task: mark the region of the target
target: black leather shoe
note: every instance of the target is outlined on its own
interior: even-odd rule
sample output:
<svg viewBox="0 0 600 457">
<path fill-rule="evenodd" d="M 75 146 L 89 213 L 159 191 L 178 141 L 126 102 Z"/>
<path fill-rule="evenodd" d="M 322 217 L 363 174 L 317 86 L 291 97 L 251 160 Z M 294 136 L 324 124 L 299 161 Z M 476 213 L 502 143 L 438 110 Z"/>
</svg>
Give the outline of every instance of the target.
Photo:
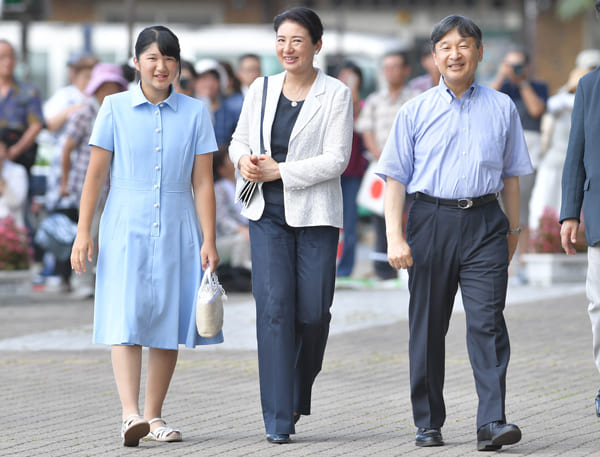
<svg viewBox="0 0 600 457">
<path fill-rule="evenodd" d="M 267 434 L 266 437 L 267 441 L 274 444 L 283 444 L 290 443 L 291 439 L 289 434 Z"/>
<path fill-rule="evenodd" d="M 595 398 L 595 402 L 596 414 L 597 417 L 600 417 L 600 390 L 599 390 Z"/>
<path fill-rule="evenodd" d="M 415 445 L 421 447 L 443 446 L 444 444 L 441 433 L 441 430 L 438 428 L 419 428 L 417 432 L 416 437 Z"/>
<path fill-rule="evenodd" d="M 477 432 L 477 447 L 478 451 L 495 451 L 500 449 L 504 445 L 514 444 L 520 441 L 522 435 L 519 427 L 513 424 L 507 424 L 500 421 L 495 421 L 482 426 Z"/>
</svg>

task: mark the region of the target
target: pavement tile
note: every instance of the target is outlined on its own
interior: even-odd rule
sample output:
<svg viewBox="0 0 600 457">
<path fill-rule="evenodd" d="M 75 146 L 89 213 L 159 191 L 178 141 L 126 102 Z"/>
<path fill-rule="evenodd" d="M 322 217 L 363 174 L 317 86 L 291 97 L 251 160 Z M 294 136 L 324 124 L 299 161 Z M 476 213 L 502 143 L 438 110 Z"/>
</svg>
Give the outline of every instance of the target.
<svg viewBox="0 0 600 457">
<path fill-rule="evenodd" d="M 475 437 L 476 394 L 465 345 L 464 314 L 454 313 L 447 339 L 446 387 L 447 421 L 443 431 L 446 447 L 424 449 L 415 447 L 408 384 L 408 331 L 406 319 L 331 335 L 322 372 L 317 379 L 313 396 L 313 414 L 300 419 L 292 445 L 271 445 L 265 441 L 259 401 L 257 361 L 255 350 L 202 348 L 182 351 L 163 413 L 170 425 L 183 429 L 183 443 L 142 442 L 138 448 L 122 448 L 119 437 L 120 408 L 107 350 L 0 350 L 0 405 L 4 427 L 0 439 L 0 456 L 282 456 L 477 456 Z M 591 355 L 591 335 L 584 294 L 567 292 L 562 296 L 520 302 L 508 307 L 505 313 L 511 338 L 512 354 L 508 377 L 507 419 L 523 428 L 523 442 L 503 448 L 503 454 L 514 456 L 597 456 L 599 420 L 594 415 L 593 400 L 600 380 Z M 91 301 L 63 300 L 59 298 L 53 302 L 34 301 L 17 305 L 0 305 L 0 340 L 66 328 L 78 328 L 91 322 Z M 387 291 L 383 294 L 400 294 L 400 291 Z"/>
</svg>

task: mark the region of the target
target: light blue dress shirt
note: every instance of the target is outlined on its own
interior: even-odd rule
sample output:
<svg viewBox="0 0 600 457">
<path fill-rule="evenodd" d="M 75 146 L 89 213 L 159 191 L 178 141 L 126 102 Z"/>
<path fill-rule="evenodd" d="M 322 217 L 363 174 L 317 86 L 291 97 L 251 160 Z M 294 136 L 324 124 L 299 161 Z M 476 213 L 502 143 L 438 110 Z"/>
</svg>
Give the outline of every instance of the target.
<svg viewBox="0 0 600 457">
<path fill-rule="evenodd" d="M 406 185 L 408 193 L 421 192 L 437 198 L 470 198 L 498 192 L 503 188 L 503 178 L 525 175 L 533 172 L 520 121 L 515 105 L 508 96 L 475 82 L 459 100 L 441 79 L 438 85 L 404 104 L 397 116 L 379 161 L 376 173 L 385 180 L 388 176 Z"/>
<path fill-rule="evenodd" d="M 169 98 L 155 105 L 149 102 L 139 88 L 106 97 L 99 111 L 89 143 L 112 152 L 109 194 L 100 224 L 94 318 L 94 342 L 104 344 L 132 344 L 165 349 L 176 349 L 180 343 L 192 348 L 195 344 L 211 344 L 223 341 L 222 333 L 213 338 L 201 338 L 197 333 L 195 321 L 195 299 L 202 275 L 200 253 L 202 241 L 192 190 L 192 172 L 195 155 L 214 152 L 217 147 L 209 114 L 201 101 L 176 93 L 172 88 Z"/>
</svg>

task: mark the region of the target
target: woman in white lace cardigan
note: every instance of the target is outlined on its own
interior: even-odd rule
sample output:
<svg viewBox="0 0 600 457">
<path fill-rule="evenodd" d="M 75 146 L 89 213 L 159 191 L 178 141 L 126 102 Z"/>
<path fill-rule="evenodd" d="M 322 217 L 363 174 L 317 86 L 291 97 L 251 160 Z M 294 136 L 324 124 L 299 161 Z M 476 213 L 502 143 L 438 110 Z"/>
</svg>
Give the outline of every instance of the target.
<svg viewBox="0 0 600 457">
<path fill-rule="evenodd" d="M 263 416 L 268 441 L 277 444 L 288 443 L 300 416 L 310 414 L 312 384 L 321 368 L 331 317 L 330 310 L 335 284 L 336 250 L 342 219 L 342 198 L 340 176 L 346 167 L 350 156 L 353 126 L 352 97 L 348 86 L 313 67 L 314 56 L 321 48 L 322 25 L 318 15 L 306 8 L 293 8 L 275 18 L 277 56 L 285 71 L 268 78 L 262 128 L 265 151 L 261 156 L 261 109 L 265 80 L 259 77 L 249 88 L 229 151 L 230 157 L 244 179 L 261 183 L 242 214 L 248 217 L 251 245 L 253 293 L 256 301 L 259 372 Z"/>
</svg>

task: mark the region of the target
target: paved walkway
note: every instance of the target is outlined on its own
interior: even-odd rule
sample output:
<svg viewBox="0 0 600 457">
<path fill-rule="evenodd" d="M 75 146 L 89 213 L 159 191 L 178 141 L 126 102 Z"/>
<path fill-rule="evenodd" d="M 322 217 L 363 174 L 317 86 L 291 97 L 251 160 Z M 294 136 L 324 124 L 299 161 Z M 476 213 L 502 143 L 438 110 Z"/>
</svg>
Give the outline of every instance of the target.
<svg viewBox="0 0 600 457">
<path fill-rule="evenodd" d="M 92 302 L 56 295 L 37 296 L 24 303 L 0 305 L 0 408 L 3 424 L 0 439 L 0 456 L 328 456 L 455 456 L 476 455 L 475 430 L 476 394 L 465 348 L 464 319 L 458 303 L 448 335 L 446 389 L 448 420 L 443 430 L 446 446 L 440 448 L 416 449 L 409 400 L 405 290 L 339 291 L 336 296 L 333 325 L 323 370 L 314 387 L 313 414 L 300 420 L 293 444 L 279 446 L 266 443 L 260 412 L 256 356 L 253 339 L 253 308 L 249 295 L 232 296 L 226 307 L 226 338 L 230 343 L 216 347 L 180 351 L 179 362 L 163 412 L 170 424 L 182 428 L 185 442 L 169 444 L 142 442 L 139 448 L 122 448 L 118 439 L 120 410 L 107 349 L 89 347 Z M 508 419 L 522 426 L 523 441 L 502 451 L 506 455 L 567 456 L 598 456 L 599 422 L 594 414 L 593 399 L 600 380 L 591 358 L 591 337 L 582 283 L 571 287 L 554 287 L 549 289 L 511 288 L 506 314 L 512 341 L 512 358 L 509 368 L 507 409 Z"/>
</svg>

